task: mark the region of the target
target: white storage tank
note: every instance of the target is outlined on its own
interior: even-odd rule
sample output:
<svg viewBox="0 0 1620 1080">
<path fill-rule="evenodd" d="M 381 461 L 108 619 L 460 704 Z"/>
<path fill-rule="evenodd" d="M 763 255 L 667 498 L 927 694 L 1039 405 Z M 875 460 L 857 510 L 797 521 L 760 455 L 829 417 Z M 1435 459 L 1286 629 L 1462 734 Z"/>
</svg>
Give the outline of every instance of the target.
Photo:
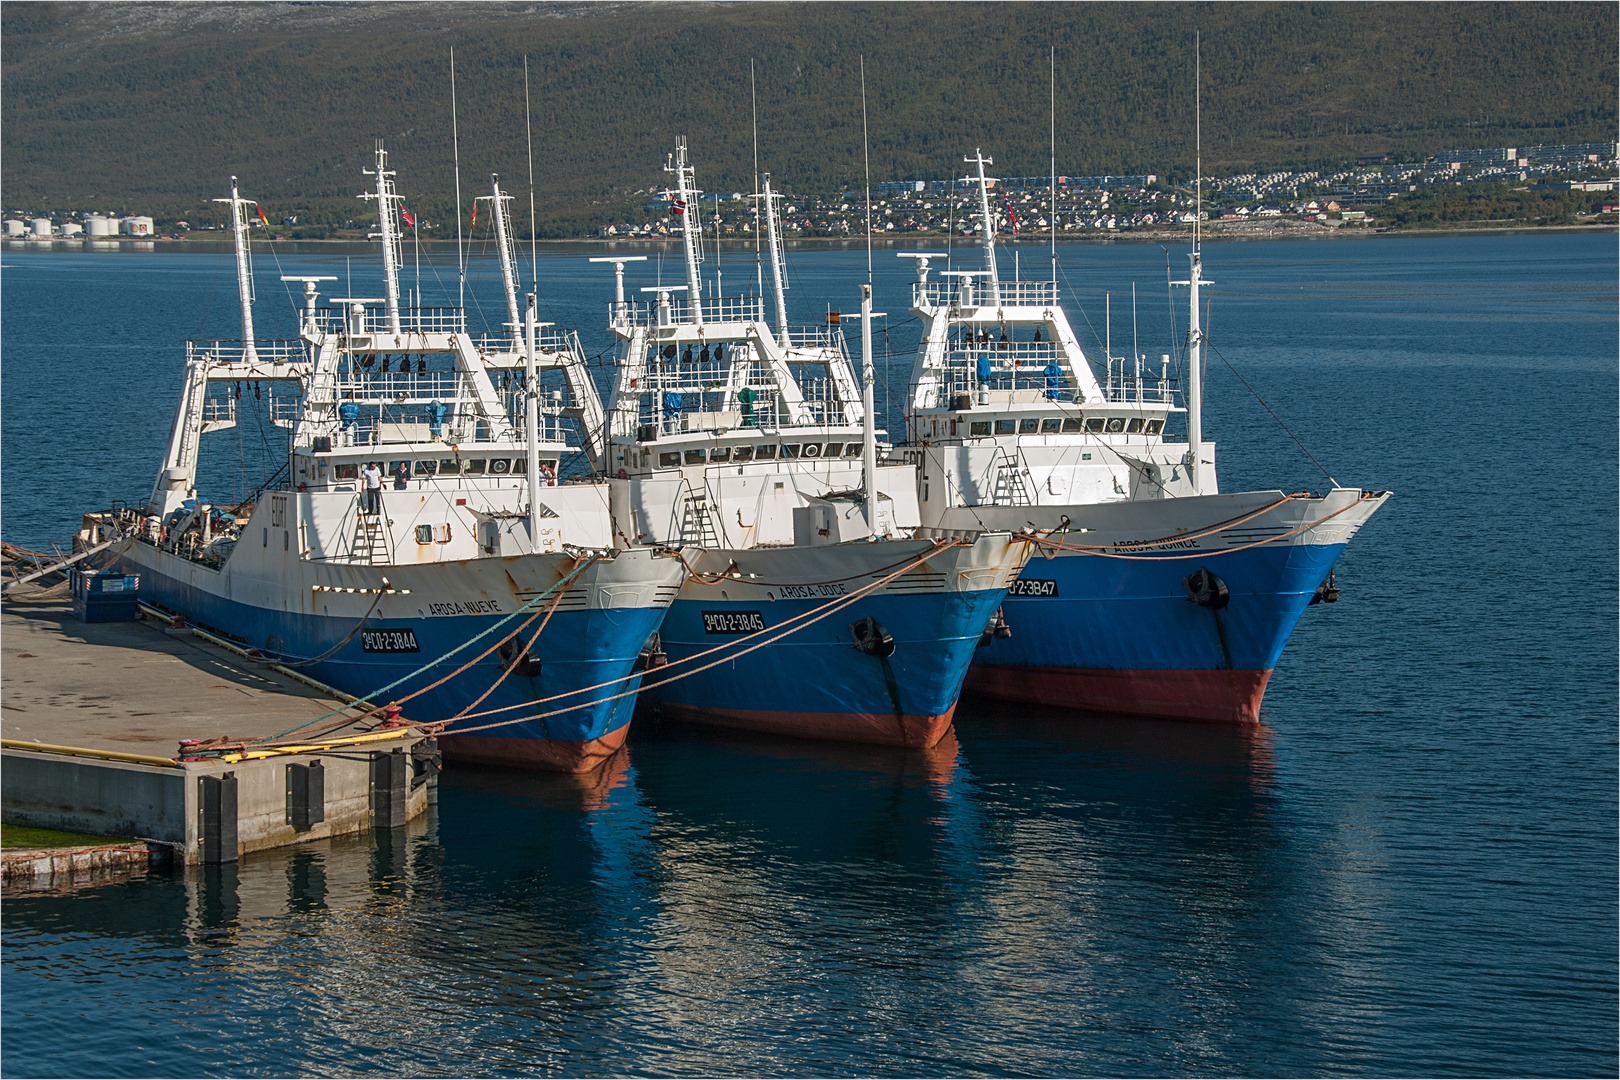
<svg viewBox="0 0 1620 1080">
<path fill-rule="evenodd" d="M 50 238 L 52 235 L 52 227 L 49 218 L 36 218 L 30 223 L 32 235 L 36 238 Z"/>
<path fill-rule="evenodd" d="M 130 216 L 123 219 L 121 223 L 121 231 L 124 236 L 151 236 L 154 231 L 154 221 L 151 217 L 135 216 Z"/>
<path fill-rule="evenodd" d="M 74 222 L 65 222 L 61 227 L 60 232 L 63 237 L 81 235 L 84 231 L 82 226 Z"/>
<path fill-rule="evenodd" d="M 9 238 L 20 237 L 24 236 L 27 230 L 27 225 L 20 219 L 6 219 L 0 226 L 4 236 Z"/>
<path fill-rule="evenodd" d="M 114 236 L 117 232 L 117 221 L 100 215 L 91 215 L 87 220 L 87 233 L 91 238 Z"/>
</svg>

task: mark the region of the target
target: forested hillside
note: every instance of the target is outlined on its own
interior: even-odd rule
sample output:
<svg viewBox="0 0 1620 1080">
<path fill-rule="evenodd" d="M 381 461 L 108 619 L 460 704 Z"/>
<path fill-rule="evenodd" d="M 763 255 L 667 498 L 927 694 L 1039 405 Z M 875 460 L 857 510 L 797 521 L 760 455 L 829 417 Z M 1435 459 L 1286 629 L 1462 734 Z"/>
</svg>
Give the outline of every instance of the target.
<svg viewBox="0 0 1620 1080">
<path fill-rule="evenodd" d="M 1379 151 L 1417 159 L 1442 149 L 1614 139 L 1616 128 L 1615 4 L 401 4 L 5 4 L 0 10 L 0 176 L 6 208 L 132 210 L 204 220 L 231 172 L 273 211 L 325 222 L 367 214 L 356 200 L 375 138 L 387 139 L 409 206 L 445 218 L 453 204 L 450 50 L 454 47 L 464 197 L 495 172 L 526 193 L 523 63 L 528 56 L 542 228 L 568 235 L 610 218 L 664 180 L 660 168 L 677 135 L 685 134 L 706 190 L 750 189 L 753 172 L 749 61 L 757 66 L 760 165 L 793 191 L 829 191 L 861 181 L 860 61 L 865 57 L 873 180 L 956 175 L 963 153 L 982 145 L 1001 175 L 1045 174 L 1049 167 L 1048 46 L 1055 47 L 1058 171 L 1190 173 L 1193 159 L 1194 32 L 1202 32 L 1204 167 L 1316 165 Z"/>
</svg>

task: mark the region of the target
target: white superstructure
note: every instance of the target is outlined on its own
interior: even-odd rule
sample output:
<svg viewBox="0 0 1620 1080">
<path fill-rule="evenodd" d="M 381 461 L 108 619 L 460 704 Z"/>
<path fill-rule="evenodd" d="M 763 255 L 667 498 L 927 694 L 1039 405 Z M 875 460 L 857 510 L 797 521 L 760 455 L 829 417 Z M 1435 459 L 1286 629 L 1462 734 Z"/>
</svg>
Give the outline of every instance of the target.
<svg viewBox="0 0 1620 1080">
<path fill-rule="evenodd" d="M 995 252 L 996 223 L 983 166 L 993 162 L 979 153 L 966 160 L 976 164 L 980 199 L 983 268 L 934 273 L 934 254 L 904 254 L 917 261 L 918 279 L 912 286 L 912 309 L 924 327 L 909 384 L 908 448 L 900 453 L 920 467 L 921 513 L 926 524 L 938 525 L 952 507 L 1054 505 L 1181 497 L 1216 490 L 1214 443 L 1200 442 L 1195 465 L 1188 447 L 1164 441 L 1168 418 L 1183 411 L 1166 355 L 1155 369 L 1142 358 L 1107 356 L 1105 378 L 1099 381 L 1062 308 L 1056 280 L 1003 279 Z"/>
<path fill-rule="evenodd" d="M 842 335 L 840 315 L 824 326 L 789 326 L 783 308 L 784 276 L 779 243 L 771 246 L 772 277 L 778 305 L 774 327 L 759 296 L 703 295 L 698 228 L 691 209 L 698 196 L 682 140 L 667 168 L 677 176 L 671 204 L 681 211 L 687 284 L 643 287 L 647 300 L 627 301 L 621 291 L 610 309 L 609 329 L 621 342 L 619 367 L 608 408 L 608 439 L 604 472 L 637 481 L 614 494 L 626 502 L 618 518 L 634 529 L 623 539 L 638 543 L 683 543 L 726 548 L 835 543 L 865 536 L 905 536 L 919 524 L 912 468 L 901 464 L 866 466 L 862 452 L 868 415 Z M 761 196 L 771 222 L 769 185 Z"/>
<path fill-rule="evenodd" d="M 605 484 L 559 482 L 574 422 L 599 433 L 601 415 L 576 336 L 532 321 L 501 334 L 473 336 L 460 309 L 398 306 L 397 277 L 392 298 L 339 297 L 321 305 L 318 286 L 332 278 L 302 278 L 305 302 L 297 340 L 255 340 L 252 336 L 252 275 L 247 222 L 252 201 L 239 196 L 233 179 L 231 203 L 244 339 L 188 342 L 185 384 L 150 507 L 170 544 L 213 545 L 217 525 L 208 505 L 197 505 L 196 475 L 202 434 L 235 426 L 241 385 L 262 386 L 272 422 L 291 430 L 288 485 L 295 493 L 297 549 L 306 559 L 385 564 L 439 562 L 489 555 L 612 547 Z M 379 148 L 377 199 L 383 240 L 397 239 L 398 197 Z M 386 475 L 379 514 L 365 513 L 361 470 L 374 461 Z M 398 268 L 385 241 L 385 267 Z"/>
</svg>

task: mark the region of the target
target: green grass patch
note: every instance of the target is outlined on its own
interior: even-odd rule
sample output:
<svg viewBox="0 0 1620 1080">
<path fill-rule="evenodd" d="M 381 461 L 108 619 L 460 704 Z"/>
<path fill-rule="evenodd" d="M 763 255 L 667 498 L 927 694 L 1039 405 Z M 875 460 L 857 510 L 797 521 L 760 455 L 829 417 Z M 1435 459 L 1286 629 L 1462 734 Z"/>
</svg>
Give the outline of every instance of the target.
<svg viewBox="0 0 1620 1080">
<path fill-rule="evenodd" d="M 27 850 L 57 848 L 74 848 L 97 847 L 131 842 L 126 838 L 122 838 L 36 828 L 4 823 L 0 828 L 0 849 L 15 850 Z"/>
</svg>

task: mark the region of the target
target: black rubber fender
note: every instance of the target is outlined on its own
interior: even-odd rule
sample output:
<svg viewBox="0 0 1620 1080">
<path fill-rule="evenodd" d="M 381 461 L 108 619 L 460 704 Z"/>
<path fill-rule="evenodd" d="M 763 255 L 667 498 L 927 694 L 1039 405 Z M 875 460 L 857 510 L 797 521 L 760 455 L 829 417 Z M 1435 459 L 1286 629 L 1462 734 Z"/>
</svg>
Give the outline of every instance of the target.
<svg viewBox="0 0 1620 1080">
<path fill-rule="evenodd" d="M 1225 582 L 1217 575 L 1206 568 L 1200 568 L 1182 580 L 1190 602 L 1211 610 L 1219 610 L 1225 608 L 1230 600 L 1229 590 Z"/>
<path fill-rule="evenodd" d="M 538 657 L 531 656 L 527 648 L 518 643 L 515 639 L 509 639 L 498 647 L 497 652 L 503 667 L 512 674 L 520 677 L 537 678 L 541 676 L 542 664 Z"/>
<path fill-rule="evenodd" d="M 895 653 L 895 643 L 893 637 L 875 618 L 865 617 L 850 625 L 850 632 L 856 650 L 878 658 L 887 658 Z"/>
</svg>

